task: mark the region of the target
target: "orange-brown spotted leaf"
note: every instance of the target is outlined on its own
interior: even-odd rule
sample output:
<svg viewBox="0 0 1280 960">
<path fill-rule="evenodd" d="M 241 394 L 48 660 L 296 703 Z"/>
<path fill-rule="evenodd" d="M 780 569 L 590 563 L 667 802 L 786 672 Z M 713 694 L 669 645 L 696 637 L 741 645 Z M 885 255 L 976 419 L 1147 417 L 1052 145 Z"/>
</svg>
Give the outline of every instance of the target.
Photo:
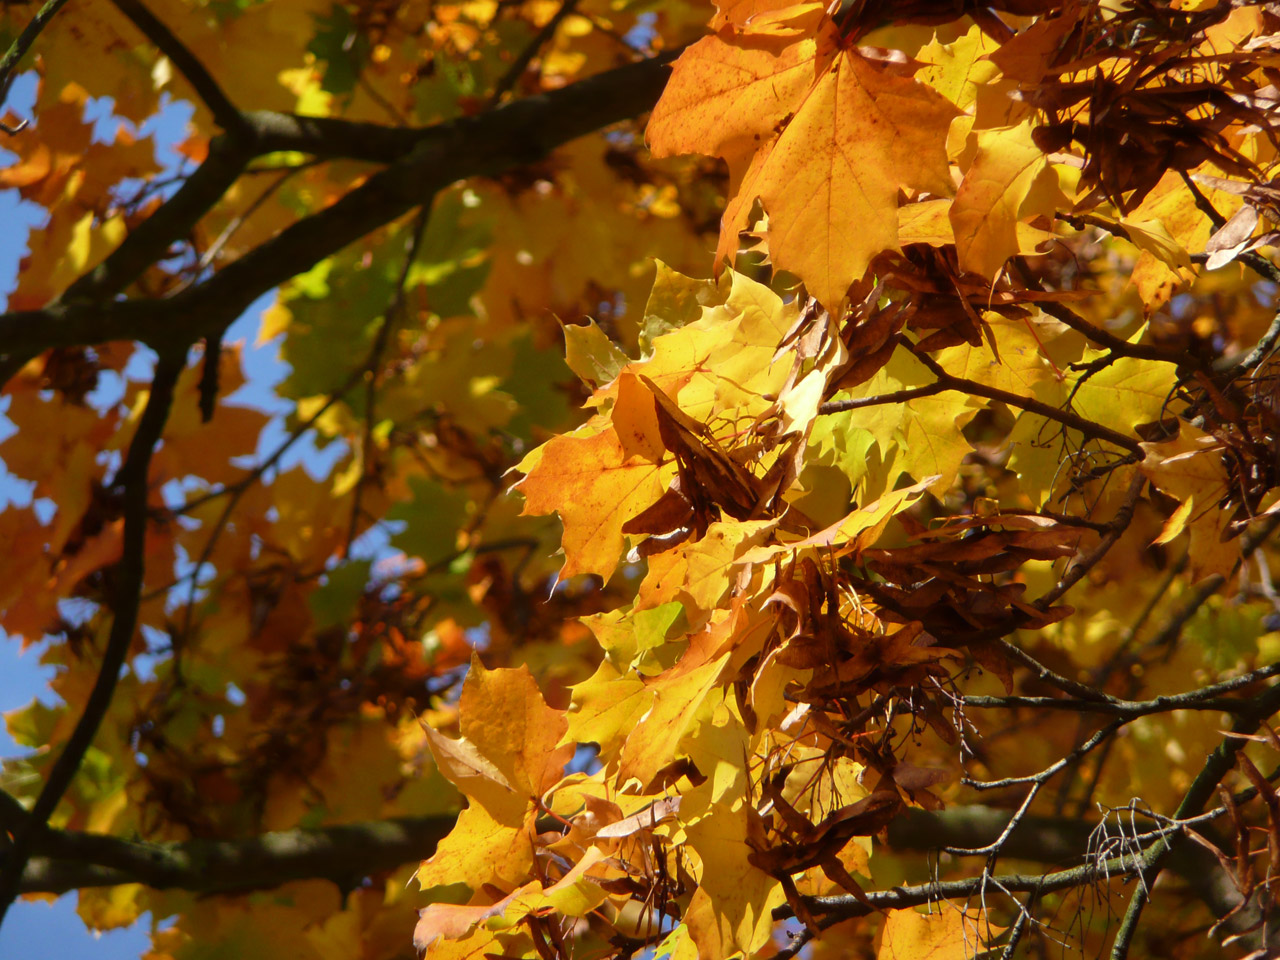
<svg viewBox="0 0 1280 960">
<path fill-rule="evenodd" d="M 717 4 L 717 13 L 711 20 L 710 28 L 715 32 L 727 25 L 740 32 L 748 33 L 754 36 L 795 36 L 812 29 L 823 16 L 825 7 L 822 2 L 804 2 L 796 3 L 791 0 L 724 0 Z"/>
<path fill-rule="evenodd" d="M 775 128 L 794 110 L 821 71 L 817 39 L 809 38 L 788 45 L 734 44 L 716 35 L 700 40 L 681 55 L 646 128 L 646 138 L 655 157 L 694 153 L 722 157 L 731 164 L 748 157 L 776 134 Z"/>
</svg>

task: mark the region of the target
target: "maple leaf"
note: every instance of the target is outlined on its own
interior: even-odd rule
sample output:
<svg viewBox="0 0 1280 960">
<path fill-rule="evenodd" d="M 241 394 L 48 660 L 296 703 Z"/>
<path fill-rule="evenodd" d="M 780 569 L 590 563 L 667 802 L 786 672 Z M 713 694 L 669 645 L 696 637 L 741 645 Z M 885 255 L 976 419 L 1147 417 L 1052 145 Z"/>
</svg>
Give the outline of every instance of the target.
<svg viewBox="0 0 1280 960">
<path fill-rule="evenodd" d="M 959 909 L 950 909 L 950 904 L 945 904 L 926 914 L 911 909 L 893 910 L 889 912 L 882 930 L 876 956 L 878 960 L 907 960 L 914 957 L 923 960 L 961 960 L 972 955 L 976 947 L 1001 932 L 1003 928 L 990 924 L 983 916 L 970 914 Z"/>
<path fill-rule="evenodd" d="M 874 255 L 898 248 L 897 198 L 900 188 L 946 195 L 952 192 L 945 151 L 945 131 L 956 107 L 923 84 L 893 72 L 845 45 L 828 21 L 815 34 L 777 50 L 776 45 L 730 42 L 719 36 L 706 38 L 683 53 L 646 132 L 656 157 L 693 151 L 722 157 L 729 163 L 736 190 L 724 215 L 717 258 L 731 261 L 753 202 L 758 198 L 769 214 L 768 236 L 771 256 L 778 265 L 803 277 L 810 292 L 829 309 L 835 309 L 850 284 L 862 276 Z"/>
<path fill-rule="evenodd" d="M 950 210 L 960 267 L 988 277 L 996 277 L 1007 259 L 1020 251 L 1019 222 L 1038 216 L 1050 217 L 1059 206 L 1052 194 L 1056 187 L 1056 177 L 1045 155 L 1034 141 L 1031 121 L 1014 126 L 976 132 L 977 154 L 960 185 Z"/>
<path fill-rule="evenodd" d="M 527 514 L 558 512 L 565 526 L 565 561 L 560 577 L 594 572 L 607 580 L 618 566 L 623 550 L 623 525 L 661 495 L 664 470 L 643 456 L 628 456 L 617 433 L 610 428 L 586 435 L 572 435 L 556 438 L 540 449 L 538 459 L 528 468 L 526 477 L 516 487 L 525 497 Z"/>
<path fill-rule="evenodd" d="M 685 918 L 701 956 L 729 956 L 737 952 L 751 955 L 767 942 L 772 924 L 771 911 L 786 900 L 780 882 L 750 863 L 751 847 L 750 812 L 745 803 L 740 802 L 733 807 L 722 806 L 685 829 L 701 852 L 702 876 Z"/>
</svg>

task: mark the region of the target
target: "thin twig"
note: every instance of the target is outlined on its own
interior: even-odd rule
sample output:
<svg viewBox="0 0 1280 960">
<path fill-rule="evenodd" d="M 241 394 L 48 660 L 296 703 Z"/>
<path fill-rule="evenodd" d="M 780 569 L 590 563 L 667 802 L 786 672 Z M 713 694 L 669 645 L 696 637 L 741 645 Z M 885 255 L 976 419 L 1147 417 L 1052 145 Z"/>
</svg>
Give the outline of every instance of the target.
<svg viewBox="0 0 1280 960">
<path fill-rule="evenodd" d="M 1001 638 L 995 638 L 993 642 L 1011 659 L 1016 661 L 1029 669 L 1042 681 L 1057 687 L 1073 696 L 1086 701 L 1100 703 L 1108 703 L 1117 702 L 1115 698 L 1086 684 L 1070 679 L 1056 672 L 1019 647 Z"/>
<path fill-rule="evenodd" d="M 964 708 L 989 709 L 1013 709 L 1017 708 L 1059 710 L 1106 714 L 1129 719 L 1177 710 L 1201 710 L 1233 713 L 1241 709 L 1249 709 L 1249 701 L 1236 698 L 1221 698 L 1222 694 L 1243 688 L 1280 674 L 1280 663 L 1275 663 L 1227 681 L 1182 694 L 1157 697 L 1147 701 L 1066 699 L 1051 697 L 1007 697 L 967 696 L 962 699 Z"/>
<path fill-rule="evenodd" d="M 210 266 L 233 236 L 245 222 L 299 170 L 304 169 L 303 164 L 285 170 L 256 197 L 243 212 L 235 216 L 227 225 L 206 251 L 201 256 L 191 283 L 196 282 L 200 274 Z M 183 286 L 179 291 L 190 285 L 190 283 Z"/>
<path fill-rule="evenodd" d="M 1000 402 L 1041 416 L 1077 430 L 1086 436 L 1106 441 L 1122 448 L 1139 458 L 1144 455 L 1138 440 L 1119 433 L 1107 427 L 1038 400 L 948 374 L 928 353 L 913 351 L 913 355 L 922 362 L 947 389 L 962 392 Z"/>
<path fill-rule="evenodd" d="M 412 227 L 412 234 L 391 302 L 386 309 L 363 369 L 366 386 L 364 426 L 361 451 L 362 468 L 355 485 L 349 525 L 343 555 L 349 555 L 353 543 L 357 537 L 363 491 L 368 478 L 375 422 L 376 394 L 382 357 L 394 327 L 403 317 L 407 301 L 408 284 L 411 268 L 417 257 L 429 218 L 432 203 L 429 199 L 419 210 Z"/>
<path fill-rule="evenodd" d="M 1136 470 L 1130 486 L 1116 514 L 1108 524 L 1108 529 L 1097 546 L 1073 565 L 1054 586 L 1035 602 L 1036 609 L 1046 610 L 1066 593 L 1101 561 L 1128 528 L 1132 520 L 1136 505 L 1146 482 L 1145 476 Z"/>
<path fill-rule="evenodd" d="M 67 0 L 48 0 L 22 30 L 18 37 L 10 46 L 0 63 L 0 108 L 4 104 L 16 74 L 17 66 L 41 32 Z M 14 127 L 0 121 L 0 129 L 10 135 L 15 135 L 27 126 L 27 120 L 22 120 Z"/>
<path fill-rule="evenodd" d="M 952 389 L 940 381 L 933 384 L 870 397 L 825 402 L 818 407 L 818 415 L 827 415 L 874 406 L 908 402 L 915 399 L 932 396 Z"/>
<path fill-rule="evenodd" d="M 1274 317 L 1268 329 L 1252 350 L 1235 366 L 1229 371 L 1235 374 L 1249 372 L 1260 365 L 1271 356 L 1280 340 L 1280 311 Z"/>
<path fill-rule="evenodd" d="M 202 63 L 172 31 L 138 0 L 111 0 L 114 4 L 174 65 L 190 84 L 196 93 L 211 112 L 216 122 L 229 133 L 247 138 L 252 137 L 252 128 Z"/>
<path fill-rule="evenodd" d="M 1173 815 L 1173 820 L 1184 820 L 1200 812 L 1219 783 L 1233 766 L 1238 753 L 1249 741 L 1246 736 L 1255 732 L 1264 720 L 1280 709 L 1280 684 L 1271 687 L 1252 701 L 1252 712 L 1238 716 L 1231 730 L 1232 735 L 1224 738 L 1210 755 Z M 1111 960 L 1126 960 L 1143 911 L 1150 898 L 1150 892 L 1172 847 L 1169 837 L 1161 836 L 1138 860 L 1140 882 L 1132 896 L 1113 943 Z"/>
<path fill-rule="evenodd" d="M 108 710 L 135 631 L 145 570 L 145 541 L 148 516 L 148 478 L 150 462 L 168 418 L 176 382 L 185 365 L 185 354 L 161 355 L 155 369 L 150 394 L 124 462 L 114 482 L 123 488 L 124 531 L 122 553 L 116 572 L 114 616 L 98 675 L 83 711 L 36 800 L 25 828 L 16 832 L 6 853 L 0 876 L 0 923 L 20 889 L 24 871 L 34 843 L 47 827 L 47 821 L 68 789 Z"/>
<path fill-rule="evenodd" d="M 1069 763 L 1087 754 L 1129 722 L 1126 717 L 1111 722 L 1074 750 L 1053 764 L 1036 774 L 1022 777 L 1012 777 L 994 781 L 977 781 L 967 778 L 961 780 L 965 785 L 981 791 L 1006 788 L 1030 783 L 1038 788 Z"/>
<path fill-rule="evenodd" d="M 301 437 L 305 435 L 326 412 L 354 386 L 360 377 L 360 370 L 350 376 L 344 384 L 328 396 L 324 404 L 298 425 L 294 432 L 261 463 L 236 482 L 196 497 L 171 512 L 175 515 L 185 514 L 206 503 L 228 494 L 229 499 L 215 523 L 208 539 L 189 576 L 190 582 L 179 637 L 186 638 L 189 634 L 193 621 L 196 592 L 199 586 L 199 578 L 204 566 L 209 562 L 213 551 L 233 511 L 245 494 Z"/>
<path fill-rule="evenodd" d="M 1143 651 L 1170 650 L 1181 635 L 1182 629 L 1195 613 L 1227 580 L 1220 574 L 1214 574 L 1199 582 L 1193 589 L 1189 597 L 1154 637 L 1144 645 Z M 1245 535 L 1241 542 L 1241 554 L 1233 566 L 1233 575 L 1270 537 L 1280 526 L 1280 514 L 1273 514 L 1257 529 Z"/>
<path fill-rule="evenodd" d="M 1184 170 L 1178 170 L 1179 174 L 1191 195 L 1195 204 L 1208 218 L 1216 231 L 1226 224 L 1226 218 L 1221 215 L 1195 183 L 1190 174 Z M 1252 250 L 1239 255 L 1236 259 L 1251 268 L 1260 276 L 1273 282 L 1280 282 L 1280 268 Z M 1280 314 L 1271 329 L 1280 334 L 1280 330 L 1275 329 L 1280 322 Z M 1271 336 L 1273 331 L 1269 330 L 1267 336 Z"/>
<path fill-rule="evenodd" d="M 987 884 L 997 884 L 1005 893 L 1050 893 L 1135 874 L 1141 869 L 1141 859 L 1126 855 L 1047 874 L 1023 875 L 999 875 L 992 877 L 977 877 L 904 886 L 882 891 L 867 891 L 862 898 L 851 895 L 811 897 L 804 898 L 805 906 L 813 913 L 822 915 L 825 921 L 831 922 L 865 916 L 877 909 L 899 909 L 974 896 Z M 794 914 L 791 906 L 784 904 L 774 909 L 772 916 L 776 920 L 790 919 Z"/>
<path fill-rule="evenodd" d="M 519 54 L 496 84 L 488 102 L 490 108 L 497 106 L 503 98 L 515 85 L 543 46 L 552 39 L 561 22 L 576 9 L 578 0 L 565 0 L 557 11 L 538 32 Z"/>
</svg>

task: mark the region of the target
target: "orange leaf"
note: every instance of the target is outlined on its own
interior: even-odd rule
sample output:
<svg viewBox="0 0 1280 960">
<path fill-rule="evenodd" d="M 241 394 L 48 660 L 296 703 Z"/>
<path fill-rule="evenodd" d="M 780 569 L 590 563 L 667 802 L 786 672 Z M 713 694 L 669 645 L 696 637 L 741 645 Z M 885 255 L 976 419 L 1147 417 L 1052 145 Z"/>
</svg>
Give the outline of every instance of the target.
<svg viewBox="0 0 1280 960">
<path fill-rule="evenodd" d="M 978 916 L 966 914 L 948 904 L 935 904 L 932 913 L 922 914 L 913 909 L 892 910 L 884 922 L 877 960 L 965 960 L 982 952 L 983 934 L 990 937 L 1001 932 L 1003 928 L 987 924 Z"/>
<path fill-rule="evenodd" d="M 516 488 L 526 497 L 524 515 L 558 513 L 564 525 L 563 546 L 566 560 L 559 577 L 593 572 L 607 580 L 616 568 L 623 551 L 623 524 L 655 501 L 662 493 L 661 468 L 643 456 L 628 456 L 615 430 L 608 429 L 590 436 L 560 436 L 542 446 L 540 458 Z"/>
<path fill-rule="evenodd" d="M 796 272 L 819 301 L 832 310 L 878 252 L 899 248 L 896 210 L 899 189 L 926 190 L 943 196 L 952 190 L 945 150 L 946 130 L 957 109 L 934 90 L 868 59 L 855 49 L 846 49 L 834 27 L 827 22 L 816 37 L 783 48 L 776 56 L 761 43 L 733 45 L 718 37 L 708 38 L 682 54 L 647 131 L 655 156 L 694 151 L 726 158 L 737 189 L 723 219 L 718 259 L 732 259 L 755 198 L 760 198 L 769 216 L 768 235 L 771 255 L 779 267 Z"/>
</svg>

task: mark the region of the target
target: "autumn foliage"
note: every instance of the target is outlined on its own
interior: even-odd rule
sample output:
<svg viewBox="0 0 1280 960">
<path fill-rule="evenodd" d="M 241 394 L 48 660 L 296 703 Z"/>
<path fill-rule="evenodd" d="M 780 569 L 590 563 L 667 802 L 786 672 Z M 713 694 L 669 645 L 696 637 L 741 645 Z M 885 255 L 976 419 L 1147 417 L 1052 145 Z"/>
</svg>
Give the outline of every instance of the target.
<svg viewBox="0 0 1280 960">
<path fill-rule="evenodd" d="M 151 916 L 151 960 L 200 958 L 678 958 L 1264 957 L 1280 953 L 1273 880 L 1280 865 L 1279 600 L 1270 570 L 1280 518 L 1280 265 L 1280 7 L 1232 0 L 769 2 L 185 0 L 6 3 L 4 71 L 36 74 L 31 122 L 6 114 L 0 183 L 41 213 L 0 323 L 9 501 L 0 516 L 0 629 L 56 670 L 49 697 L 5 714 L 12 737 L 30 750 L 0 774 L 0 917 L 15 898 L 77 891 L 85 924 L 107 930 Z M 176 150 L 157 152 L 152 131 L 174 123 L 174 102 L 193 110 Z M 288 370 L 275 384 L 255 366 L 274 350 Z"/>
</svg>

